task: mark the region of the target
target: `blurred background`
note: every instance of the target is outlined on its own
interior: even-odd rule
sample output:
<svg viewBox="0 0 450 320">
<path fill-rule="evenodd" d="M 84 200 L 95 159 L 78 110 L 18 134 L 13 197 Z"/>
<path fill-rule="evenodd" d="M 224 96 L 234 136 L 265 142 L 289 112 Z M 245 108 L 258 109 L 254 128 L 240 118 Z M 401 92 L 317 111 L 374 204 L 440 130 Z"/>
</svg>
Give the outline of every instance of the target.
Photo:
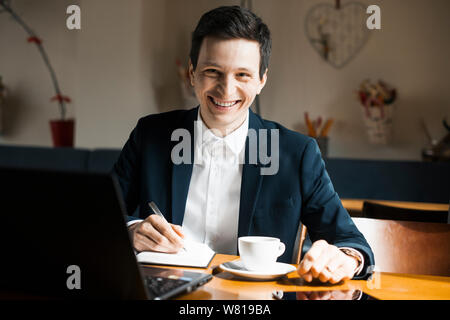
<svg viewBox="0 0 450 320">
<path fill-rule="evenodd" d="M 260 97 L 260 111 L 263 118 L 274 120 L 291 129 L 307 134 L 304 112 L 312 118 L 335 119 L 329 132 L 328 157 L 366 159 L 420 160 L 422 149 L 430 144 L 431 139 L 440 140 L 447 132 L 442 123 L 445 116 L 450 122 L 450 91 L 448 86 L 450 46 L 448 39 L 450 2 L 446 0 L 369 0 L 357 0 L 366 7 L 374 3 L 381 8 L 381 30 L 366 30 L 364 44 L 345 66 L 337 68 L 324 59 L 312 44 L 305 29 L 308 12 L 319 3 L 335 5 L 332 0 L 257 0 L 252 3 L 252 10 L 267 23 L 272 33 L 273 45 L 267 83 Z M 8 2 L 17 14 L 39 35 L 51 61 L 63 93 L 72 99 L 67 106 L 67 116 L 76 120 L 75 148 L 121 148 L 140 117 L 153 113 L 194 106 L 192 100 L 185 99 L 180 81 L 180 67 L 187 66 L 191 34 L 202 13 L 222 5 L 239 5 L 242 1 L 208 0 L 38 0 L 14 0 Z M 58 103 L 50 100 L 54 93 L 48 71 L 34 45 L 27 41 L 27 35 L 6 11 L 0 14 L 0 75 L 7 92 L 2 107 L 0 145 L 53 146 L 48 121 L 59 117 Z M 364 79 L 383 80 L 395 87 L 397 94 L 392 117 L 392 139 L 386 144 L 373 144 L 368 141 L 361 104 L 355 94 Z M 66 27 L 67 7 L 74 4 L 81 8 L 81 30 L 70 30 Z M 342 11 L 351 1 L 341 1 Z M 429 138 L 424 129 L 424 123 L 428 130 Z"/>
</svg>

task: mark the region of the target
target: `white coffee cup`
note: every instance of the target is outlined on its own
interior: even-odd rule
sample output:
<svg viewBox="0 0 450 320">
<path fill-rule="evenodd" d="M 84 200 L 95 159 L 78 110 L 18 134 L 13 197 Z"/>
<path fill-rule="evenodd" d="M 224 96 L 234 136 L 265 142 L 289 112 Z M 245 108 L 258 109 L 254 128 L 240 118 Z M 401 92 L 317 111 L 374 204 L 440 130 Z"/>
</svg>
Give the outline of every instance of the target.
<svg viewBox="0 0 450 320">
<path fill-rule="evenodd" d="M 267 271 L 274 267 L 276 262 L 277 258 L 283 254 L 285 250 L 285 245 L 278 238 L 257 236 L 247 236 L 238 238 L 238 246 L 240 257 L 246 269 L 253 271 Z"/>
</svg>

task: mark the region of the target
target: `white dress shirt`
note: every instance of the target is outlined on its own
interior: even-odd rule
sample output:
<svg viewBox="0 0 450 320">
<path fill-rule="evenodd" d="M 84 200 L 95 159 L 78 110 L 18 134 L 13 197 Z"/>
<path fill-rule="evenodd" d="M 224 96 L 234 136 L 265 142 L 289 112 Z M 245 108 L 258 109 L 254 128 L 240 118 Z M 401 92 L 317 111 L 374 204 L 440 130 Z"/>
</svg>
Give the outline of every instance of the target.
<svg viewBox="0 0 450 320">
<path fill-rule="evenodd" d="M 229 254 L 237 254 L 237 242 L 241 185 L 243 162 L 245 151 L 245 144 L 248 131 L 248 112 L 245 120 L 239 128 L 222 138 L 215 135 L 209 130 L 203 122 L 199 112 L 197 120 L 197 131 L 194 148 L 194 163 L 191 177 L 182 227 L 185 236 L 189 239 L 207 244 L 214 252 Z"/>
</svg>

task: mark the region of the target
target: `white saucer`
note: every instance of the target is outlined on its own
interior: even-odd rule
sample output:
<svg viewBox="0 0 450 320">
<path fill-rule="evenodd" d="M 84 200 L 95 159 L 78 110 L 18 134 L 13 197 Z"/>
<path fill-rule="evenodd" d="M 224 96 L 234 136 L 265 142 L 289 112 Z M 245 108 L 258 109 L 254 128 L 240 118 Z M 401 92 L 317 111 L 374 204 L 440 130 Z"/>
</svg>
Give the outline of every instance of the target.
<svg viewBox="0 0 450 320">
<path fill-rule="evenodd" d="M 260 280 L 271 280 L 276 279 L 280 277 L 296 270 L 296 267 L 289 264 L 284 263 L 276 262 L 273 267 L 267 270 L 261 271 L 250 271 L 245 268 L 241 260 L 240 259 L 221 264 L 220 267 L 223 270 L 231 273 L 238 276 L 248 278 Z"/>
</svg>

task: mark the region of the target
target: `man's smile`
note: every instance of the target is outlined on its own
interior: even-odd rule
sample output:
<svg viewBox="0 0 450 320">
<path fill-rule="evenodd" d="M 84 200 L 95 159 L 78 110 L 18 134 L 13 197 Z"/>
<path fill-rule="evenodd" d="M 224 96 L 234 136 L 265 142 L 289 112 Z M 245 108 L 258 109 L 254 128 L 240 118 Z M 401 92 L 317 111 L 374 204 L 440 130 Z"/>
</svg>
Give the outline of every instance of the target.
<svg viewBox="0 0 450 320">
<path fill-rule="evenodd" d="M 227 109 L 239 104 L 242 100 L 231 100 L 227 101 L 218 99 L 211 96 L 208 96 L 208 99 L 219 109 Z"/>
</svg>

